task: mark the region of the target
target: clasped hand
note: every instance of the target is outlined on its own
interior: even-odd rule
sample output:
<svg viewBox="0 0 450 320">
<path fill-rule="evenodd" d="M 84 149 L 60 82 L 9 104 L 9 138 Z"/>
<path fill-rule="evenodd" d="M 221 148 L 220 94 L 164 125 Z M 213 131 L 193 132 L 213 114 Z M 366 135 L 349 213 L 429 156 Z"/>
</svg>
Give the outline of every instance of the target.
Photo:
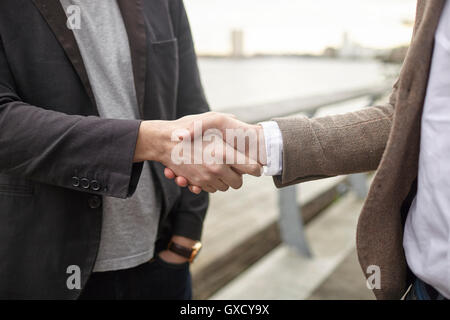
<svg viewBox="0 0 450 320">
<path fill-rule="evenodd" d="M 247 124 L 238 120 L 234 116 L 213 112 L 190 116 L 173 121 L 146 121 L 142 122 L 138 138 L 135 156 L 135 162 L 147 160 L 159 161 L 166 166 L 165 174 L 167 178 L 172 179 L 181 187 L 188 187 L 194 193 L 200 193 L 202 189 L 207 192 L 226 191 L 230 188 L 239 189 L 243 184 L 242 175 L 247 174 L 259 177 L 262 173 L 262 167 L 266 162 L 266 155 L 263 131 L 260 126 Z"/>
</svg>

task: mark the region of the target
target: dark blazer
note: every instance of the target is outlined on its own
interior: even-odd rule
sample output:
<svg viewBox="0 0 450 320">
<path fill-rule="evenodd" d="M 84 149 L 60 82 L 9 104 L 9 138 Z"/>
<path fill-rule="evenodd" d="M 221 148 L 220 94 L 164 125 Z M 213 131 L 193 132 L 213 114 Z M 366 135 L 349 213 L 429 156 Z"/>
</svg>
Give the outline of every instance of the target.
<svg viewBox="0 0 450 320">
<path fill-rule="evenodd" d="M 66 284 L 68 267 L 75 264 L 81 268 L 82 287 L 86 282 L 94 265 L 99 245 L 102 219 L 102 196 L 125 198 L 134 193 L 143 164 L 132 164 L 140 120 L 111 120 L 99 118 L 93 94 L 83 62 L 73 34 L 66 26 L 66 16 L 58 0 L 1 0 L 0 5 L 0 298 L 14 298 L 73 299 L 79 296 L 81 290 L 69 290 Z M 171 120 L 190 114 L 205 112 L 209 110 L 201 84 L 189 25 L 182 0 L 118 0 L 129 37 L 137 96 L 142 119 L 156 119 Z M 151 163 L 157 191 L 162 200 L 163 206 L 158 244 L 163 245 L 174 234 L 199 240 L 208 203 L 208 195 L 195 196 L 164 178 L 162 164 Z"/>
</svg>

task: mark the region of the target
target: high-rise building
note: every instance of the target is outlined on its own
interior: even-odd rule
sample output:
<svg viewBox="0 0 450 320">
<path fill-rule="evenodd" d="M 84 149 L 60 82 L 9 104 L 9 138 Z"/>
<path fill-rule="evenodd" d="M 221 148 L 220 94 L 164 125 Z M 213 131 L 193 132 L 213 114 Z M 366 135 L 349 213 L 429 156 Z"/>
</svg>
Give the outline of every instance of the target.
<svg viewBox="0 0 450 320">
<path fill-rule="evenodd" d="M 231 56 L 235 58 L 239 58 L 244 57 L 244 34 L 243 30 L 237 29 L 231 31 Z"/>
</svg>

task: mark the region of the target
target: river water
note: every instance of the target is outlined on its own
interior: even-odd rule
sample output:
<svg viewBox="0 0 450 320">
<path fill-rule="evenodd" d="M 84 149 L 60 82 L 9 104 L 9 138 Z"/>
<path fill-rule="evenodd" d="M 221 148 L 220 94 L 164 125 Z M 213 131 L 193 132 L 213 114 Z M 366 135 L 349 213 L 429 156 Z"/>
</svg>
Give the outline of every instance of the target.
<svg viewBox="0 0 450 320">
<path fill-rule="evenodd" d="M 230 107 L 245 106 L 268 102 L 274 102 L 291 98 L 303 97 L 342 90 L 353 89 L 386 83 L 392 83 L 392 74 L 396 72 L 398 67 L 383 64 L 377 61 L 367 60 L 352 61 L 340 59 L 283 57 L 279 58 L 222 59 L 208 58 L 200 58 L 199 63 L 203 84 L 212 110 L 223 111 Z"/>
</svg>

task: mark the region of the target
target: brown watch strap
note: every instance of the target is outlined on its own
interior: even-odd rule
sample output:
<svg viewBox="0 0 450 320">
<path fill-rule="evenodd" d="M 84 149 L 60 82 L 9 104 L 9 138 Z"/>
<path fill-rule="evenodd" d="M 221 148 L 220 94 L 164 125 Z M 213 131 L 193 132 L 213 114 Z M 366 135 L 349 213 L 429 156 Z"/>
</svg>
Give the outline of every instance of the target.
<svg viewBox="0 0 450 320">
<path fill-rule="evenodd" d="M 170 242 L 167 249 L 179 255 L 188 259 L 191 259 L 192 254 L 193 250 L 194 249 L 185 247 L 173 242 Z"/>
</svg>

